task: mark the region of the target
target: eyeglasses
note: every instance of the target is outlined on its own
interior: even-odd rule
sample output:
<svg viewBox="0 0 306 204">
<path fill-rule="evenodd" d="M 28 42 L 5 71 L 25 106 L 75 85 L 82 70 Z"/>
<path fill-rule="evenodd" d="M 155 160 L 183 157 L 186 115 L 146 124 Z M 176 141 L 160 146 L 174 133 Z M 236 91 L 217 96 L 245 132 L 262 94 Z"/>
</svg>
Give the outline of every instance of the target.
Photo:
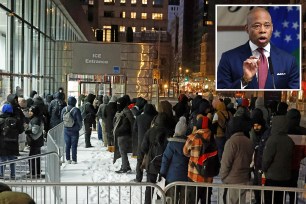
<svg viewBox="0 0 306 204">
<path fill-rule="evenodd" d="M 272 25 L 273 24 L 268 23 L 264 24 L 255 24 L 250 27 L 255 30 L 259 30 L 263 27 L 262 26 L 264 26 L 264 28 L 268 30 L 269 29 L 271 29 Z"/>
</svg>

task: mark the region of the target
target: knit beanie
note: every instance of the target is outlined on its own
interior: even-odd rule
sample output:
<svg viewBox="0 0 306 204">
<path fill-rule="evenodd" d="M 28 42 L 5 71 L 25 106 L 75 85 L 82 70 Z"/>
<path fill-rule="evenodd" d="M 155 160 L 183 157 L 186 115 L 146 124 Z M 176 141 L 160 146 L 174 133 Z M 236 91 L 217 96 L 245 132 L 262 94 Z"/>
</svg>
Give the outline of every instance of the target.
<svg viewBox="0 0 306 204">
<path fill-rule="evenodd" d="M 13 113 L 13 109 L 11 105 L 12 104 L 4 104 L 2 108 L 2 112 L 5 113 Z"/>
<path fill-rule="evenodd" d="M 183 115 L 182 117 L 180 117 L 178 122 L 177 123 L 175 127 L 175 131 L 174 136 L 184 136 L 186 135 L 187 127 L 186 123 L 186 119 Z"/>
</svg>

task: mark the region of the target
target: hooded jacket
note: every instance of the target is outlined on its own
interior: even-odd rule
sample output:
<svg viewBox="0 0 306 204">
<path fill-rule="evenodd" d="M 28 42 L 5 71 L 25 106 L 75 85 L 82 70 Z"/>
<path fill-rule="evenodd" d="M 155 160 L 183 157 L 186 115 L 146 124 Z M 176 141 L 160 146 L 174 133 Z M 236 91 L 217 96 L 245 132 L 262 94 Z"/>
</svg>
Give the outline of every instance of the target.
<svg viewBox="0 0 306 204">
<path fill-rule="evenodd" d="M 51 102 L 48 108 L 48 112 L 50 116 L 50 128 L 52 128 L 59 124 L 61 121 L 61 112 L 64 107 L 68 105 L 66 103 L 64 100 L 64 94 L 60 92 L 58 92 L 54 94 L 54 98 Z"/>
<path fill-rule="evenodd" d="M 251 140 L 243 134 L 244 125 L 240 123 L 242 122 L 240 117 L 232 117 L 232 123 L 231 132 L 232 136 L 227 141 L 225 145 L 223 154 L 221 162 L 220 175 L 222 182 L 228 184 L 236 184 L 248 182 L 250 178 L 249 179 L 250 165 L 252 160 L 253 152 L 253 145 Z"/>
<path fill-rule="evenodd" d="M 294 144 L 294 143 L 287 133 L 288 131 L 288 121 L 285 115 L 280 116 L 273 116 L 272 123 L 271 134 L 268 140 L 267 140 L 263 155 L 262 169 L 265 173 L 266 178 L 271 180 L 284 181 L 289 180 L 291 176 L 291 166 Z"/>
<path fill-rule="evenodd" d="M 61 119 L 63 122 L 63 116 L 66 111 L 71 111 L 71 115 L 74 120 L 74 125 L 71 127 L 64 127 L 64 134 L 70 136 L 79 136 L 79 132 L 82 127 L 82 118 L 81 113 L 79 109 L 80 108 L 75 107 L 77 102 L 77 100 L 73 97 L 69 97 L 68 100 L 68 106 L 62 109 L 61 115 Z M 73 111 L 72 109 L 73 107 Z"/>
<path fill-rule="evenodd" d="M 136 99 L 136 103 L 135 105 L 131 110 L 135 118 L 143 112 L 143 109 L 147 102 L 147 100 L 143 99 L 145 98 L 139 97 Z"/>
<path fill-rule="evenodd" d="M 91 94 L 88 94 L 86 98 L 86 102 L 84 103 L 85 107 L 85 114 L 88 115 L 84 120 L 84 123 L 91 124 L 95 122 L 96 112 L 98 111 L 94 108 L 93 104 L 96 97 L 95 95 L 90 93 Z"/>
<path fill-rule="evenodd" d="M 103 102 L 99 107 L 97 114 L 97 116 L 99 119 L 103 119 L 103 120 L 105 119 L 104 114 L 106 105 L 108 104 L 110 99 L 109 98 L 106 94 L 103 98 Z"/>
<path fill-rule="evenodd" d="M 117 111 L 117 105 L 116 100 L 117 102 L 117 98 L 116 96 L 112 96 L 108 104 L 106 105 L 104 114 L 103 115 L 104 119 L 105 117 L 105 126 L 106 132 L 111 133 L 111 132 L 113 129 L 113 120 Z"/>
<path fill-rule="evenodd" d="M 267 125 L 271 124 L 270 123 L 270 116 L 269 111 L 265 106 L 264 102 L 264 98 L 260 97 L 258 97 L 255 102 L 255 108 L 257 108 L 261 110 L 263 114 L 263 117 Z"/>
<path fill-rule="evenodd" d="M 232 115 L 231 112 L 227 111 L 226 108 L 225 104 L 222 102 L 218 102 L 216 106 L 217 112 L 215 113 L 217 117 L 217 120 L 215 120 L 215 115 L 212 122 L 214 127 L 213 129 L 216 137 L 224 137 L 225 135 L 225 131 L 227 123 L 230 119 Z"/>
<path fill-rule="evenodd" d="M 44 144 L 43 135 L 44 125 L 42 117 L 40 113 L 40 110 L 38 106 L 31 106 L 29 112 L 32 112 L 33 114 L 29 123 L 28 129 L 24 132 L 31 138 L 31 142 L 29 145 L 29 146 L 34 147 L 42 147 Z"/>
<path fill-rule="evenodd" d="M 154 122 L 154 126 L 151 128 L 145 133 L 141 148 L 140 160 L 141 164 L 144 157 L 144 155 L 149 153 L 149 151 L 153 149 L 154 144 L 159 143 L 160 147 L 162 148 L 162 152 L 164 151 L 168 143 L 167 138 L 173 135 L 173 131 L 166 126 L 168 118 L 166 114 L 167 113 L 159 113 L 156 118 Z M 147 156 L 149 157 L 149 162 L 147 172 L 148 173 L 157 175 L 160 171 L 160 170 L 162 155 L 157 155 L 151 154 Z M 155 159 L 156 157 L 160 158 L 160 160 Z M 153 162 L 153 158 L 156 162 Z"/>
<path fill-rule="evenodd" d="M 7 102 L 8 102 L 12 105 L 13 109 L 13 118 L 14 116 L 17 120 L 17 125 L 19 133 L 20 135 L 24 130 L 25 117 L 23 113 L 23 112 L 20 107 L 18 103 L 18 96 L 15 94 L 9 94 L 7 97 Z"/>
</svg>

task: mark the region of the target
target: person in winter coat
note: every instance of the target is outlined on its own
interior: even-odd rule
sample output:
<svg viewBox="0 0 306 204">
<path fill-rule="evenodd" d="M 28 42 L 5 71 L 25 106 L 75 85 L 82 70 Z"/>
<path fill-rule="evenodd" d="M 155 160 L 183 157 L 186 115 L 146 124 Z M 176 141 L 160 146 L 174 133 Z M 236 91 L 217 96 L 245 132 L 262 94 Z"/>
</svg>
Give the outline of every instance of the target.
<svg viewBox="0 0 306 204">
<path fill-rule="evenodd" d="M 13 192 L 9 186 L 4 183 L 0 183 L 0 203 L 7 204 L 35 204 L 34 200 L 27 194 L 26 193 L 18 192 Z"/>
<path fill-rule="evenodd" d="M 23 130 L 23 127 L 17 126 L 17 120 L 13 115 L 13 107 L 9 104 L 5 104 L 2 108 L 2 113 L 0 116 L 1 138 L 0 136 L 0 163 L 3 162 L 16 159 L 19 154 L 19 150 L 18 137 L 21 130 Z M 16 127 L 9 128 L 7 131 L 6 136 L 4 136 L 4 129 L 6 126 L 6 120 L 8 119 L 11 118 L 15 119 Z M 10 179 L 15 179 L 15 164 L 11 163 L 13 164 L 10 164 Z M 0 165 L 0 178 L 4 180 L 5 172 L 5 165 Z"/>
<path fill-rule="evenodd" d="M 49 127 L 50 129 L 54 127 L 60 123 L 61 121 L 61 115 L 60 115 L 63 108 L 67 105 L 65 101 L 64 100 L 64 93 L 60 92 L 58 92 L 54 94 L 54 98 L 51 102 L 48 108 L 48 112 L 50 116 L 50 123 Z"/>
<path fill-rule="evenodd" d="M 131 170 L 130 164 L 128 158 L 127 153 L 131 152 L 132 140 L 132 128 L 134 124 L 134 118 L 132 112 L 128 108 L 128 104 L 126 99 L 122 97 L 117 100 L 117 112 L 114 118 L 114 127 L 113 132 L 115 140 L 115 144 L 114 163 L 119 156 L 118 154 L 119 152 L 122 160 L 122 164 L 120 170 L 116 171 L 116 173 L 126 173 Z"/>
<path fill-rule="evenodd" d="M 170 130 L 171 129 L 174 133 L 174 129 L 177 122 L 176 119 L 173 114 L 172 107 L 171 103 L 169 101 L 165 100 L 166 101 L 160 101 L 157 109 L 158 113 L 166 113 L 166 114 L 168 118 L 167 124 L 166 124 Z M 153 120 L 154 122 L 154 119 Z"/>
<path fill-rule="evenodd" d="M 189 118 L 190 106 L 189 108 L 188 101 L 188 97 L 184 94 L 180 94 L 179 98 L 178 99 L 178 103 L 173 106 L 173 111 L 175 112 L 175 116 L 177 120 L 182 116 L 187 117 L 185 118 Z"/>
<path fill-rule="evenodd" d="M 141 97 L 139 97 L 136 99 L 136 103 L 135 105 L 131 110 L 135 118 L 143 112 L 143 109 L 146 104 L 147 104 L 147 100 Z"/>
<path fill-rule="evenodd" d="M 146 104 L 144 107 L 144 113 L 136 117 L 134 125 L 134 129 L 135 137 L 133 134 L 133 139 L 137 140 L 137 158 L 136 173 L 136 177 L 135 181 L 137 182 L 141 182 L 143 177 L 143 171 L 141 168 L 141 164 L 140 155 L 141 147 L 144 136 L 147 130 L 150 129 L 153 118 L 157 115 L 157 112 L 155 108 L 152 104 Z"/>
<path fill-rule="evenodd" d="M 13 118 L 14 116 L 17 120 L 17 126 L 21 128 L 23 128 L 19 130 L 19 134 L 23 132 L 24 131 L 23 124 L 25 123 L 25 119 L 26 120 L 22 110 L 21 109 L 18 103 L 18 96 L 15 94 L 9 94 L 7 97 L 7 102 L 11 104 L 13 109 Z"/>
<path fill-rule="evenodd" d="M 109 97 L 106 95 L 104 95 L 103 98 L 103 102 L 99 107 L 97 114 L 98 119 L 101 126 L 102 132 L 103 141 L 104 147 L 107 147 L 108 142 L 106 129 L 105 126 L 105 122 L 106 118 L 104 116 L 106 107 L 109 102 Z"/>
<path fill-rule="evenodd" d="M 231 117 L 232 117 L 231 112 L 227 111 L 224 102 L 220 102 L 222 101 L 218 102 L 216 108 L 217 112 L 214 114 L 212 122 L 213 126 L 213 131 L 215 136 L 215 140 L 218 147 L 218 155 L 220 162 L 221 160 L 226 140 L 225 133 L 227 124 Z"/>
<path fill-rule="evenodd" d="M 201 150 L 203 145 L 206 145 L 205 154 L 214 153 L 217 157 L 217 148 L 211 129 L 212 125 L 210 119 L 205 115 L 201 115 L 203 116 L 199 116 L 196 122 L 196 130 L 192 134 L 187 137 L 187 140 L 183 148 L 183 152 L 185 156 L 189 157 L 188 170 L 188 177 L 189 181 L 194 182 L 198 182 L 213 183 L 213 177 L 219 173 L 217 172 L 208 172 L 206 176 L 202 176 L 199 171 L 197 167 L 198 161 L 201 155 Z M 201 204 L 209 204 L 211 200 L 212 188 L 200 187 L 201 188 L 192 187 L 188 187 L 187 192 L 187 203 L 198 203 L 199 200 L 201 200 Z M 213 169 L 219 168 L 219 164 L 218 160 L 213 164 L 215 168 Z M 194 196 L 196 195 L 195 191 L 197 191 L 197 197 Z"/>
<path fill-rule="evenodd" d="M 157 115 L 155 119 L 153 127 L 148 130 L 145 134 L 141 147 L 141 151 L 140 156 L 141 163 L 145 163 L 147 175 L 147 182 L 156 183 L 161 166 L 162 158 L 163 153 L 168 143 L 167 138 L 173 135 L 173 130 L 167 126 L 168 121 L 168 117 L 166 113 L 162 112 Z M 145 194 L 145 204 L 151 204 L 152 196 L 152 187 L 146 187 Z M 143 158 L 146 154 L 146 159 Z"/>
<path fill-rule="evenodd" d="M 293 151 L 294 147 L 294 143 L 288 135 L 288 120 L 285 115 L 277 115 L 273 117 L 272 122 L 271 134 L 266 144 L 263 154 L 262 169 L 265 175 L 266 179 L 265 186 L 275 186 L 288 187 L 290 186 L 291 170 Z M 282 203 L 283 201 L 284 191 L 274 191 L 272 194 L 272 191 L 265 191 L 264 195 L 265 199 L 265 204 L 278 203 Z M 274 199 L 272 198 L 274 195 Z"/>
<path fill-rule="evenodd" d="M 80 110 L 76 107 L 77 100 L 73 97 L 70 96 L 68 99 L 68 106 L 67 106 L 62 110 L 61 115 L 63 121 L 63 117 L 66 112 L 70 112 L 70 114 L 74 120 L 74 123 L 72 127 L 64 127 L 64 137 L 66 148 L 65 153 L 66 151 L 66 159 L 68 163 L 76 164 L 77 162 L 77 149 L 79 137 L 79 131 L 81 130 L 82 126 L 82 119 Z M 70 149 L 72 153 L 72 162 L 71 160 L 70 153 Z"/>
<path fill-rule="evenodd" d="M 252 128 L 250 131 L 250 139 L 251 139 L 253 143 L 254 155 L 254 168 L 253 170 L 254 174 L 253 185 L 261 186 L 262 184 L 261 179 L 262 181 L 262 159 L 265 143 L 270 135 L 271 130 L 264 119 L 263 113 L 260 108 L 255 108 L 252 112 L 251 121 L 252 119 Z M 255 201 L 256 199 L 256 204 L 261 204 L 261 191 L 255 190 L 254 189 Z"/>
<path fill-rule="evenodd" d="M 25 121 L 24 125 L 25 129 L 27 127 L 30 120 L 29 119 L 29 108 L 27 106 L 27 101 L 23 98 L 19 97 L 18 99 L 18 103 L 25 117 Z M 26 143 L 26 135 L 23 131 L 20 135 L 19 133 L 19 151 L 24 151 L 24 150 Z"/>
<path fill-rule="evenodd" d="M 83 114 L 85 115 L 83 119 L 84 119 L 85 135 L 85 148 L 89 148 L 93 147 L 91 143 L 91 139 L 92 127 L 93 123 L 97 122 L 96 121 L 95 119 L 96 117 L 96 110 L 93 105 L 93 103 L 95 99 L 96 96 L 95 95 L 90 93 L 86 98 L 87 98 L 85 103 L 84 104 L 85 107 L 84 108 L 85 113 Z"/>
<path fill-rule="evenodd" d="M 255 108 L 257 108 L 261 110 L 263 114 L 263 117 L 266 122 L 267 125 L 270 126 L 270 114 L 269 109 L 265 106 L 264 99 L 263 97 L 258 97 L 255 102 Z"/>
<path fill-rule="evenodd" d="M 252 161 L 253 151 L 254 153 L 252 141 L 248 137 L 244 135 L 243 131 L 243 127 L 245 122 L 238 117 L 233 117 L 231 125 L 230 130 L 231 137 L 227 141 L 225 145 L 223 154 L 221 162 L 220 175 L 222 182 L 226 184 L 239 184 L 248 185 L 250 178 L 250 165 Z M 247 190 L 241 189 L 225 189 L 223 198 L 225 199 L 224 203 L 236 204 L 241 203 L 245 203 Z"/>
<path fill-rule="evenodd" d="M 108 149 L 108 151 L 113 152 L 114 152 L 114 139 L 112 131 L 114 126 L 113 125 L 113 120 L 117 111 L 117 96 L 113 95 L 115 96 L 112 96 L 108 104 L 106 105 L 104 114 L 103 115 L 105 119 L 105 129 L 107 133 Z"/>
<path fill-rule="evenodd" d="M 288 134 L 294 135 L 298 135 L 295 137 L 301 144 L 302 136 L 302 135 L 306 135 L 306 128 L 300 126 L 301 116 L 301 114 L 299 110 L 295 109 L 289 109 L 286 115 L 289 125 Z M 298 187 L 297 183 L 299 175 L 300 164 L 301 160 L 305 158 L 306 156 L 306 149 L 305 145 L 302 145 L 298 143 L 294 147 L 292 161 L 292 166 L 290 183 L 290 187 Z M 289 193 L 290 197 L 290 204 L 293 204 L 298 203 L 297 198 L 297 196 L 295 196 L 295 193 Z"/>
<path fill-rule="evenodd" d="M 25 132 L 27 136 L 27 141 L 30 148 L 29 156 L 41 154 L 41 148 L 44 144 L 43 134 L 44 126 L 43 120 L 38 106 L 31 106 L 29 110 L 30 121 L 28 127 L 25 131 Z M 30 172 L 29 176 L 34 177 L 41 177 L 41 173 L 40 158 L 34 158 L 29 161 Z"/>
<path fill-rule="evenodd" d="M 168 139 L 168 143 L 166 148 L 163 154 L 161 167 L 160 171 L 160 175 L 166 179 L 166 185 L 176 181 L 188 181 L 188 164 L 189 158 L 183 154 L 183 148 L 185 144 L 186 140 L 186 133 L 187 129 L 186 118 L 183 116 L 179 118 L 179 122 L 176 124 L 174 136 Z M 175 188 L 172 188 L 167 191 L 167 196 L 170 196 L 175 203 L 185 203 L 185 188 L 178 186 L 176 190 L 176 195 L 175 192 Z"/>
</svg>

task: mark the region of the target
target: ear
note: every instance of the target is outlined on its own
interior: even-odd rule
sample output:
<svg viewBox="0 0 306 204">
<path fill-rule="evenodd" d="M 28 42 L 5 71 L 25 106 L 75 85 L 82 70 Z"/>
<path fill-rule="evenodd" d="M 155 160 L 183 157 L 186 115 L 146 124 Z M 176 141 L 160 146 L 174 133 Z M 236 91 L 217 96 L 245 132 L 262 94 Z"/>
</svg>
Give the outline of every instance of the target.
<svg viewBox="0 0 306 204">
<path fill-rule="evenodd" d="M 247 23 L 245 26 L 245 30 L 249 35 L 248 27 Z"/>
</svg>

